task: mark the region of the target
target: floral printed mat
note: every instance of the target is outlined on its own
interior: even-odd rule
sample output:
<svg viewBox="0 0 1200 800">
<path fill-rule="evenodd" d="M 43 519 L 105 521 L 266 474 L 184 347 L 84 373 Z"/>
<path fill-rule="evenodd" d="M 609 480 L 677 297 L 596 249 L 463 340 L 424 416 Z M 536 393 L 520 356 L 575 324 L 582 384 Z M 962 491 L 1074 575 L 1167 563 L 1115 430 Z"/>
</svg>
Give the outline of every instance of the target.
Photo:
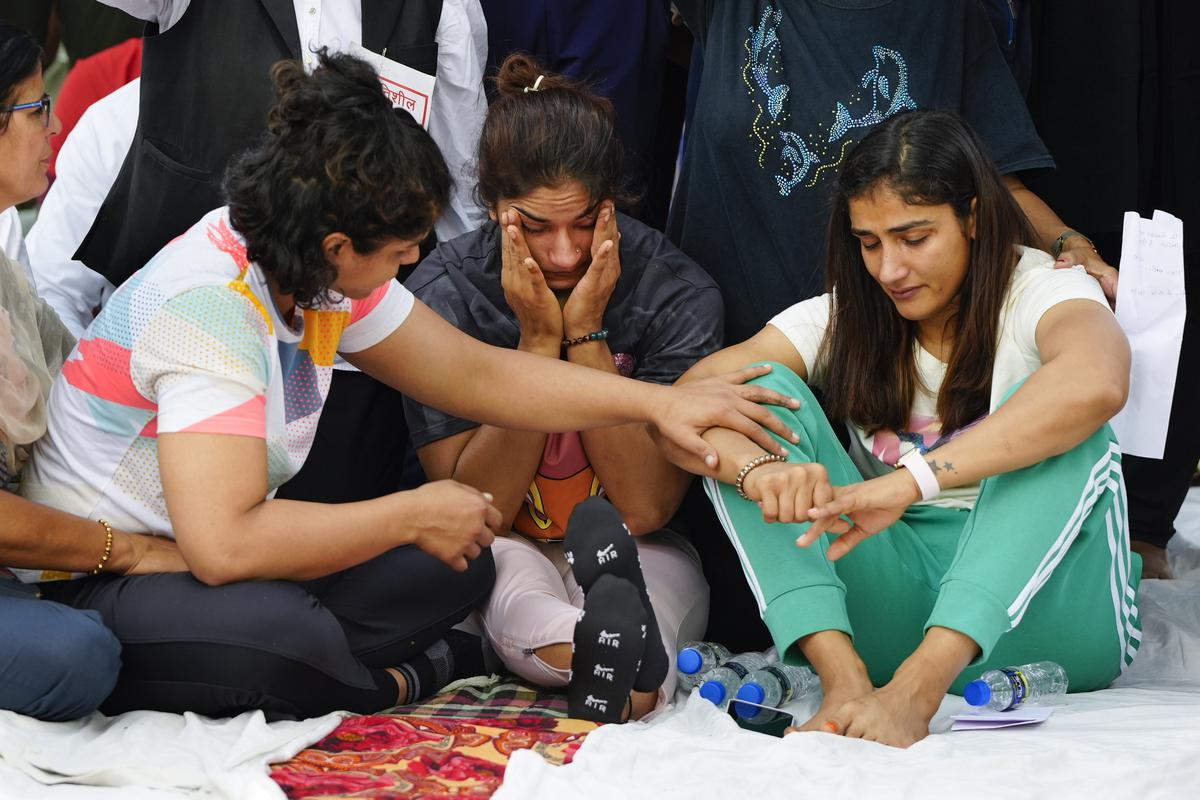
<svg viewBox="0 0 1200 800">
<path fill-rule="evenodd" d="M 488 798 L 500 787 L 509 756 L 518 749 L 532 749 L 554 764 L 568 763 L 596 723 L 565 718 L 565 699 L 518 685 L 497 682 L 482 686 L 468 685 L 416 706 L 400 707 L 387 714 L 349 717 L 329 735 L 287 762 L 273 766 L 272 777 L 292 800 L 354 797 L 376 800 L 433 800 L 437 798 Z"/>
</svg>

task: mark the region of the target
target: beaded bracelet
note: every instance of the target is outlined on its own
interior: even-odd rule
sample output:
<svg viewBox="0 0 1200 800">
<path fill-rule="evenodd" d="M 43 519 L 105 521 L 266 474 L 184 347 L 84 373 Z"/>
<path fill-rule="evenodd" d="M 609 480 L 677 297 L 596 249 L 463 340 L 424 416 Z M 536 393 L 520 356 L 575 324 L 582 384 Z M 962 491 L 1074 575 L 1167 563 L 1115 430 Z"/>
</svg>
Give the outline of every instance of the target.
<svg viewBox="0 0 1200 800">
<path fill-rule="evenodd" d="M 95 569 L 92 570 L 90 574 L 95 575 L 99 574 L 103 571 L 112 551 L 114 533 L 110 524 L 105 519 L 98 519 L 97 522 L 104 528 L 106 536 L 104 552 Z"/>
<path fill-rule="evenodd" d="M 745 493 L 744 486 L 744 481 L 747 476 L 753 469 L 766 463 L 775 462 L 786 462 L 787 458 L 781 455 L 769 453 L 768 452 L 751 459 L 744 465 L 738 473 L 735 479 L 734 485 L 737 492 L 740 497 L 748 501 L 753 500 Z"/>
<path fill-rule="evenodd" d="M 593 341 L 599 341 L 607 339 L 609 332 L 608 328 L 603 328 L 580 337 L 569 339 L 565 339 L 561 342 L 563 347 L 569 347 Z"/>
</svg>

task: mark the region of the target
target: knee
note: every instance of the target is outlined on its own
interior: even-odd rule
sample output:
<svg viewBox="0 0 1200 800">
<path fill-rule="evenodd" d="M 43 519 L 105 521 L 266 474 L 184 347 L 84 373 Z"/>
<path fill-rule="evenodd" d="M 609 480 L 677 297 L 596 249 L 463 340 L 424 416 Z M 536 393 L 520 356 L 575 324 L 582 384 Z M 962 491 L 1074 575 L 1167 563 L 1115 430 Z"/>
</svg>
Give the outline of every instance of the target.
<svg viewBox="0 0 1200 800">
<path fill-rule="evenodd" d="M 114 634 L 104 626 L 96 612 L 77 610 L 49 602 L 39 602 L 37 616 L 41 620 L 29 628 L 27 635 L 5 645 L 13 648 L 14 660 L 11 673 L 6 676 L 5 694 L 16 691 L 22 697 L 10 697 L 4 704 L 22 713 L 49 721 L 64 721 L 84 716 L 97 708 L 113 689 L 120 669 L 120 644 Z"/>
<path fill-rule="evenodd" d="M 749 382 L 751 383 L 764 386 L 799 397 L 803 400 L 803 395 L 807 396 L 811 395 L 806 383 L 789 367 L 781 363 L 772 361 L 756 362 L 753 366 L 770 366 L 772 371 Z"/>
</svg>

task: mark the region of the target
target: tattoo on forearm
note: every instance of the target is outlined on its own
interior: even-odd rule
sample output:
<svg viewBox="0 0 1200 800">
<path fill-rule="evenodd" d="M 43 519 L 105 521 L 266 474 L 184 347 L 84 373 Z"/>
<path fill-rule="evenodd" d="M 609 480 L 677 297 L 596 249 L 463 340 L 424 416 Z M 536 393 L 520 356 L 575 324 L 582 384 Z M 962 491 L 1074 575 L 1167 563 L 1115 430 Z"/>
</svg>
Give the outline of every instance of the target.
<svg viewBox="0 0 1200 800">
<path fill-rule="evenodd" d="M 953 463 L 948 461 L 939 462 L 934 459 L 929 459 L 927 462 L 935 474 L 944 470 L 948 472 L 956 472 L 956 469 Z"/>
</svg>

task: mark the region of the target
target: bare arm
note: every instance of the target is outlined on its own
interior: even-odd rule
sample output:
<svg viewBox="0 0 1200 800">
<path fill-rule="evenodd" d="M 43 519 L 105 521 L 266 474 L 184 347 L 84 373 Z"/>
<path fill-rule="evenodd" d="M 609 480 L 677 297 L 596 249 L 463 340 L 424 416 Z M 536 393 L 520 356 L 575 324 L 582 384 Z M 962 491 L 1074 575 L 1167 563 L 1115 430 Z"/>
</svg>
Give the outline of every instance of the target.
<svg viewBox="0 0 1200 800">
<path fill-rule="evenodd" d="M 630 424 L 582 431 L 581 436 L 588 459 L 611 501 L 632 533 L 638 535 L 659 530 L 668 522 L 682 501 L 692 476 L 674 465 L 661 453 L 644 425 Z M 566 353 L 570 362 L 618 375 L 608 342 L 601 340 L 569 347 Z"/>
<path fill-rule="evenodd" d="M 65 513 L 0 490 L 0 563 L 18 568 L 62 570 L 72 572 L 89 572 L 97 567 L 105 550 L 106 536 L 104 528 L 97 522 Z M 112 549 L 104 571 L 119 574 L 142 574 L 154 572 L 185 571 L 186 567 L 176 545 L 166 538 L 128 533 L 114 529 Z"/>
<path fill-rule="evenodd" d="M 424 446 L 416 452 L 429 479 L 450 478 L 489 493 L 494 497 L 493 503 L 498 510 L 502 521 L 498 529 L 502 533 L 511 530 L 542 458 L 547 435 L 543 433 L 509 430 L 489 425 L 483 425 Z"/>
<path fill-rule="evenodd" d="M 766 447 L 776 447 L 761 425 L 788 435 L 778 418 L 749 398 L 763 398 L 763 391 L 727 382 L 722 386 L 712 382 L 685 390 L 653 385 L 514 350 L 488 346 L 458 331 L 418 300 L 407 320 L 382 342 L 359 353 L 346 354 L 347 359 L 372 376 L 427 405 L 433 406 L 453 415 L 511 429 L 559 432 L 647 421 L 685 449 L 716 465 L 716 452 L 699 437 L 700 431 L 718 425 L 741 431 Z"/>
<path fill-rule="evenodd" d="M 486 494 L 447 480 L 372 500 L 338 505 L 282 500 L 267 500 L 267 451 L 264 439 L 220 434 L 166 433 L 159 436 L 159 463 L 166 502 L 176 539 L 191 571 L 202 581 L 215 585 L 241 580 L 266 579 L 308 580 L 352 567 L 399 545 L 415 544 L 459 571 L 489 543 L 500 519 Z"/>
<path fill-rule="evenodd" d="M 513 430 L 485 424 L 478 427 L 432 443 L 419 449 L 418 456 L 427 475 L 433 479 L 451 478 L 491 494 L 502 518 L 501 533 L 511 529 L 542 458 L 547 436 L 542 432 Z M 540 342 L 524 336 L 517 349 L 536 355 L 557 359 L 559 344 L 555 336 Z"/>
<path fill-rule="evenodd" d="M 973 484 L 985 478 L 1030 466 L 1071 449 L 1093 434 L 1122 407 L 1127 397 L 1130 359 L 1129 345 L 1112 314 L 1091 300 L 1072 300 L 1057 304 L 1043 315 L 1036 328 L 1036 341 L 1043 363 L 998 410 L 956 439 L 925 455 L 943 489 Z M 801 541 L 806 544 L 816 540 L 824 525 L 844 513 L 856 521 L 855 530 L 839 539 L 830 549 L 830 557 L 840 557 L 863 539 L 890 525 L 921 494 L 906 469 L 888 475 L 834 490 L 834 500 L 812 510 L 810 517 L 816 521 Z"/>
<path fill-rule="evenodd" d="M 1049 253 L 1055 241 L 1069 229 L 1060 217 L 1039 197 L 1025 186 L 1017 175 L 1011 174 L 1002 177 L 1005 184 L 1030 221 L 1039 240 L 1039 248 Z M 1115 304 L 1119 272 L 1104 261 L 1086 238 L 1076 235 L 1065 239 L 1055 267 L 1084 266 L 1087 272 L 1099 282 L 1110 304 Z"/>
<path fill-rule="evenodd" d="M 1036 340 L 1043 363 L 1001 407 L 975 427 L 927 456 L 943 489 L 972 484 L 990 476 L 1020 469 L 1068 451 L 1093 434 L 1123 407 L 1128 393 L 1130 358 L 1129 344 L 1112 314 L 1091 300 L 1071 300 L 1055 305 L 1043 315 L 1036 328 Z"/>
<path fill-rule="evenodd" d="M 767 324 L 759 333 L 744 342 L 724 348 L 699 361 L 680 378 L 677 384 L 682 385 L 712 377 L 756 363 L 768 361 L 784 364 L 805 381 L 808 377 L 808 368 L 794 346 L 778 328 Z M 664 442 L 658 443 L 669 459 L 689 472 L 714 478 L 732 484 L 738 472 L 747 461 L 768 451 L 755 442 L 735 431 L 719 428 L 711 428 L 702 435 L 720 454 L 720 461 L 715 469 Z"/>
</svg>

